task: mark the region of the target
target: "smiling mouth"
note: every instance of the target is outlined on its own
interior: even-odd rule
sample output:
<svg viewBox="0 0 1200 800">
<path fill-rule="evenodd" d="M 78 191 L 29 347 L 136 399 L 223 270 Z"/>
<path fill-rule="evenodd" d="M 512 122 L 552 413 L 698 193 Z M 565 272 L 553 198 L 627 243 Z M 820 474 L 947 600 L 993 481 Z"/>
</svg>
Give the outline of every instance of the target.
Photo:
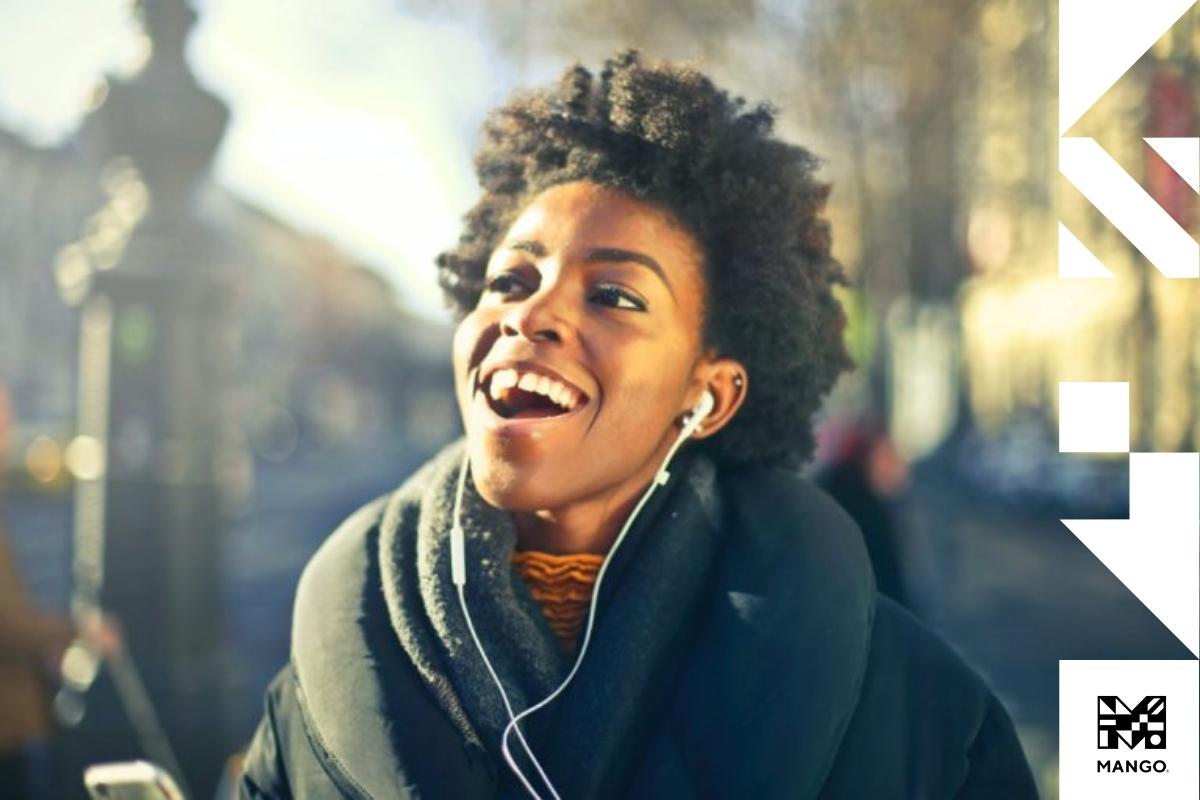
<svg viewBox="0 0 1200 800">
<path fill-rule="evenodd" d="M 530 369 L 517 367 L 496 369 L 484 378 L 479 387 L 493 412 L 503 419 L 535 419 L 560 417 L 571 413 L 586 404 L 588 398 L 580 390 L 558 379 Z"/>
</svg>

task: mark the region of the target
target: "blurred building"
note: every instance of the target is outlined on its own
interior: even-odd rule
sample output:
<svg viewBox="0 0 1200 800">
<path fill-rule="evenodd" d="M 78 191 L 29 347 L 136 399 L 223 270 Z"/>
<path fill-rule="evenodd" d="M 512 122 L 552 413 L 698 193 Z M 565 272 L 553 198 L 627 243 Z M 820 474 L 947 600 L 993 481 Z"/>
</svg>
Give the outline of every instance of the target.
<svg viewBox="0 0 1200 800">
<path fill-rule="evenodd" d="M 457 424 L 449 389 L 448 331 L 399 310 L 391 287 L 343 251 L 267 217 L 213 184 L 208 170 L 229 116 L 223 103 L 194 84 L 183 51 L 195 13 L 182 1 L 144 4 L 139 10 L 153 53 L 128 80 L 102 85 L 82 130 L 64 146 L 40 149 L 0 132 L 0 170 L 9 189 L 0 200 L 0 366 L 15 411 L 9 490 L 46 492 L 74 502 L 72 602 L 100 602 L 124 620 L 132 650 L 158 706 L 168 737 L 180 748 L 191 787 L 205 795 L 244 731 L 231 731 L 224 715 L 229 655 L 222 649 L 222 535 L 256 500 L 255 477 L 261 466 L 319 460 L 330 453 L 410 446 L 423 453 L 453 434 Z M 66 738 L 57 756 L 57 797 L 77 794 L 83 764 L 140 753 L 127 727 L 110 718 L 106 728 Z M 110 684 L 98 684 L 90 700 L 101 717 L 114 711 Z"/>
<path fill-rule="evenodd" d="M 814 2 L 794 24 L 780 17 L 781 33 L 803 43 L 796 56 L 808 80 L 782 93 L 796 102 L 785 120 L 807 134 L 830 164 L 835 250 L 850 273 L 851 348 L 864 370 L 844 383 L 834 404 L 865 405 L 883 415 L 905 454 L 916 459 L 932 453 L 957 431 L 979 428 L 988 438 L 1040 418 L 1043 459 L 1056 452 L 1057 383 L 1069 380 L 1110 380 L 1131 382 L 1134 449 L 1194 449 L 1200 439 L 1200 327 L 1194 310 L 1200 305 L 1197 282 L 1166 279 L 1057 172 L 1057 4 L 1026 0 L 952 0 L 932 5 L 901 0 Z M 1142 139 L 1148 136 L 1194 136 L 1197 131 L 1197 10 L 1192 8 L 1069 133 L 1093 137 L 1187 229 L 1196 230 L 1195 194 Z M 1059 220 L 1117 275 L 1114 281 L 1064 281 L 1057 276 Z"/>
<path fill-rule="evenodd" d="M 1200 447 L 1200 323 L 1194 310 L 1200 307 L 1200 285 L 1163 277 L 1057 170 L 1056 5 L 1015 0 L 985 3 L 980 18 L 976 152 L 969 155 L 975 166 L 965 226 L 973 274 L 963 291 L 963 332 L 970 404 L 981 426 L 993 430 L 1013 416 L 1036 408 L 1056 418 L 1058 382 L 1075 380 L 1129 381 L 1131 385 L 1131 437 L 1135 449 L 1172 451 Z M 1067 134 L 1093 137 L 1189 231 L 1196 231 L 1195 193 L 1157 156 L 1141 137 L 1197 135 L 1197 71 L 1200 48 L 1196 9 L 1191 10 Z M 1068 281 L 1057 276 L 1059 219 L 1117 276 L 1111 281 Z"/>
</svg>

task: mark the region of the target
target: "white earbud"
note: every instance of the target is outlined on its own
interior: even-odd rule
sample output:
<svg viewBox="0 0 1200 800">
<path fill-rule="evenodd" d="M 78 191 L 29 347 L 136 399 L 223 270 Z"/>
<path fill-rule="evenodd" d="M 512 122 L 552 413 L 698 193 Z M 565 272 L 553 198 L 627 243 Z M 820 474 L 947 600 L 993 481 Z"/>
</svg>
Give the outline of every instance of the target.
<svg viewBox="0 0 1200 800">
<path fill-rule="evenodd" d="M 687 435 L 690 436 L 696 432 L 702 423 L 714 409 L 715 405 L 715 399 L 711 391 L 706 389 L 699 400 L 690 413 L 684 427 L 688 431 Z"/>
</svg>

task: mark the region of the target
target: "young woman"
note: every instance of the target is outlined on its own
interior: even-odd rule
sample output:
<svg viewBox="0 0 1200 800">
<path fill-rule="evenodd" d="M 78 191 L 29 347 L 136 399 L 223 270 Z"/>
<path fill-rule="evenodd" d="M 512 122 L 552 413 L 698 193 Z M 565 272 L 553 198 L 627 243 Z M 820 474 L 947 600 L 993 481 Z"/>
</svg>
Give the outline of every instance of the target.
<svg viewBox="0 0 1200 800">
<path fill-rule="evenodd" d="M 843 316 L 830 288 L 842 279 L 821 213 L 828 188 L 815 180 L 812 154 L 773 138 L 770 110 L 745 107 L 691 68 L 645 62 L 632 52 L 607 63 L 598 77 L 577 66 L 554 89 L 520 95 L 492 114 L 476 164 L 484 195 L 469 215 L 459 246 L 439 258 L 440 280 L 459 316 L 452 361 L 465 435 L 396 490 L 352 515 L 312 559 L 298 587 L 290 663 L 268 690 L 265 713 L 246 760 L 244 797 L 597 798 L 1026 798 L 1036 791 L 1009 719 L 986 685 L 949 648 L 876 590 L 859 531 L 841 510 L 793 471 L 811 451 L 810 416 L 848 360 L 841 344 Z"/>
</svg>

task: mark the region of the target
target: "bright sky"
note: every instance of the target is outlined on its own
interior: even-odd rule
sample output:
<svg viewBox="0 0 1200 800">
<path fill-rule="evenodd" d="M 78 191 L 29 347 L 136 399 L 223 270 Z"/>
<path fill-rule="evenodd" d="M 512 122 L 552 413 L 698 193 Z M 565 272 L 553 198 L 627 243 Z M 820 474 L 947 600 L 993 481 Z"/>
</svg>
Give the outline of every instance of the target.
<svg viewBox="0 0 1200 800">
<path fill-rule="evenodd" d="M 240 196 L 301 229 L 327 236 L 393 280 L 405 305 L 423 314 L 442 316 L 432 257 L 457 239 L 459 218 L 477 194 L 469 158 L 484 111 L 507 93 L 516 78 L 469 19 L 451 23 L 403 17 L 389 0 L 205 0 L 195 4 L 202 14 L 189 42 L 189 60 L 201 83 L 231 106 L 231 121 L 214 167 L 217 180 Z M 38 146 L 58 144 L 78 129 L 97 82 L 135 66 L 144 45 L 137 27 L 126 19 L 124 0 L 0 0 L 0 124 Z"/>
<path fill-rule="evenodd" d="M 140 29 L 129 18 L 123 0 L 95 0 L 83 4 L 73 0 L 0 0 L 0 124 L 38 147 L 56 144 L 76 130 L 97 86 L 106 74 L 120 76 L 139 65 Z"/>
</svg>

